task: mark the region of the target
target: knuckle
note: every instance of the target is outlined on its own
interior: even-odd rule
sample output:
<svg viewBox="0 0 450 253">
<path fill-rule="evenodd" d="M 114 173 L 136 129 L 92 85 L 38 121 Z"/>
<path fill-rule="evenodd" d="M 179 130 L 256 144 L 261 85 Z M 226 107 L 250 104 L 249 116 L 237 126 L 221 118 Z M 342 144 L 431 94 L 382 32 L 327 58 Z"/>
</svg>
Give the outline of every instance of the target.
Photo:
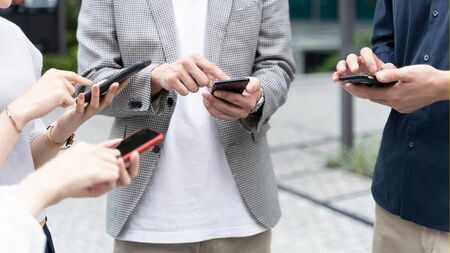
<svg viewBox="0 0 450 253">
<path fill-rule="evenodd" d="M 191 62 L 192 63 L 190 58 L 186 58 L 184 59 L 180 62 L 180 63 L 183 68 L 189 68 L 191 66 Z"/>
<path fill-rule="evenodd" d="M 233 97 L 232 99 L 231 97 L 231 102 L 234 104 L 241 104 L 241 100 L 239 98 L 235 97 Z"/>
<path fill-rule="evenodd" d="M 169 85 L 174 85 L 178 79 L 177 75 L 176 74 L 172 74 L 170 75 L 169 75 L 167 79 L 169 83 Z"/>
</svg>

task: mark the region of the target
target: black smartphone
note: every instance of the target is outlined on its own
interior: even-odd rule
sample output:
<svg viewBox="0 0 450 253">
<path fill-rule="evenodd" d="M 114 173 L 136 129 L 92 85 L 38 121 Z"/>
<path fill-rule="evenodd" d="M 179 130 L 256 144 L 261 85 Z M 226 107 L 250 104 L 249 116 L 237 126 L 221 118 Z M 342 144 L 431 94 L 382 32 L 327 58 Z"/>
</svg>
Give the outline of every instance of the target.
<svg viewBox="0 0 450 253">
<path fill-rule="evenodd" d="M 222 90 L 240 94 L 242 94 L 246 88 L 251 79 L 247 78 L 237 78 L 235 79 L 231 79 L 223 81 L 215 81 L 213 85 L 211 90 L 211 94 L 215 95 L 214 94 L 215 91 Z"/>
<path fill-rule="evenodd" d="M 383 83 L 379 82 L 376 78 L 375 76 L 367 74 L 356 74 L 358 75 L 354 75 L 340 76 L 339 80 L 344 83 L 348 83 L 370 87 L 386 87 L 395 85 L 398 82 Z"/>
<path fill-rule="evenodd" d="M 150 149 L 155 145 L 164 139 L 163 135 L 148 128 L 143 128 L 126 138 L 114 148 L 119 150 L 124 161 L 124 162 L 128 162 L 130 160 L 131 154 L 134 150 L 141 154 Z"/>
<path fill-rule="evenodd" d="M 105 95 L 112 84 L 117 82 L 119 83 L 124 81 L 133 75 L 137 73 L 151 64 L 152 60 L 147 60 L 145 61 L 140 61 L 133 64 L 123 69 L 105 81 L 100 85 L 100 96 L 104 96 Z M 90 89 L 89 91 L 85 92 L 84 95 L 85 99 L 85 103 L 89 103 L 91 99 L 92 95 L 92 93 Z M 85 90 L 79 90 L 82 92 Z"/>
</svg>

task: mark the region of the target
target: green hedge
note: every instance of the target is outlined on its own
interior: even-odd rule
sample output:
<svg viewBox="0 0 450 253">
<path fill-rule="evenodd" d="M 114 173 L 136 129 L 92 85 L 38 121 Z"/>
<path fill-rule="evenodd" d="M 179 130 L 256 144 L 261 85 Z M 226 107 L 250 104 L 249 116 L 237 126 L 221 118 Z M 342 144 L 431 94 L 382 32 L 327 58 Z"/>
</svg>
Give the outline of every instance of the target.
<svg viewBox="0 0 450 253">
<path fill-rule="evenodd" d="M 43 72 L 44 72 L 51 68 L 63 69 L 64 70 L 77 71 L 77 43 L 76 39 L 77 19 L 81 4 L 81 0 L 66 0 L 66 12 L 67 34 L 67 40 L 68 50 L 67 54 L 62 56 L 55 54 L 45 54 L 44 57 L 43 68 Z"/>
</svg>

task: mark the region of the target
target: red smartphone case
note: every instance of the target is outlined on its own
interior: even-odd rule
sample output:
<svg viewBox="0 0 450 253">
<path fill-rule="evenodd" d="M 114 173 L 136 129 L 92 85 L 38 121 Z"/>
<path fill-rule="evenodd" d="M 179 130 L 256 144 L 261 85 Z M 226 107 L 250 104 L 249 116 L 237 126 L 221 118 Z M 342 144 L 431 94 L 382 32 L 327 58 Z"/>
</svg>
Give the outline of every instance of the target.
<svg viewBox="0 0 450 253">
<path fill-rule="evenodd" d="M 136 151 L 140 154 L 144 153 L 160 142 L 164 139 L 164 136 L 161 134 L 156 137 L 150 140 L 136 149 L 128 153 L 123 156 L 122 157 L 125 163 L 129 162 L 131 157 L 131 154 Z"/>
</svg>

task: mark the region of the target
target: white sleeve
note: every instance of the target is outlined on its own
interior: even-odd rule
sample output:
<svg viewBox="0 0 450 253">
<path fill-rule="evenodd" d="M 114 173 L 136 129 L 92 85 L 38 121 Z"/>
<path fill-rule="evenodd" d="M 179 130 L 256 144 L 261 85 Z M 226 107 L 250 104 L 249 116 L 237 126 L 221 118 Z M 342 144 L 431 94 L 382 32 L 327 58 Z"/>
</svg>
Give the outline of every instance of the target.
<svg viewBox="0 0 450 253">
<path fill-rule="evenodd" d="M 33 125 L 31 125 L 30 138 L 29 142 L 31 143 L 38 137 L 44 134 L 46 130 L 46 127 L 44 123 L 41 119 L 36 119 L 29 123 Z"/>
<path fill-rule="evenodd" d="M 29 51 L 32 58 L 36 81 L 40 79 L 42 74 L 43 62 L 43 57 L 41 53 L 27 37 L 25 37 L 26 41 L 27 42 Z"/>
<path fill-rule="evenodd" d="M 46 239 L 42 229 L 37 220 L 33 217 L 29 211 L 25 209 L 23 205 L 17 201 L 15 186 L 7 186 L 5 187 L 0 187 L 0 202 L 2 203 L 0 206 L 0 252 L 12 252 L 35 253 L 43 253 L 45 249 L 45 245 Z"/>
</svg>

